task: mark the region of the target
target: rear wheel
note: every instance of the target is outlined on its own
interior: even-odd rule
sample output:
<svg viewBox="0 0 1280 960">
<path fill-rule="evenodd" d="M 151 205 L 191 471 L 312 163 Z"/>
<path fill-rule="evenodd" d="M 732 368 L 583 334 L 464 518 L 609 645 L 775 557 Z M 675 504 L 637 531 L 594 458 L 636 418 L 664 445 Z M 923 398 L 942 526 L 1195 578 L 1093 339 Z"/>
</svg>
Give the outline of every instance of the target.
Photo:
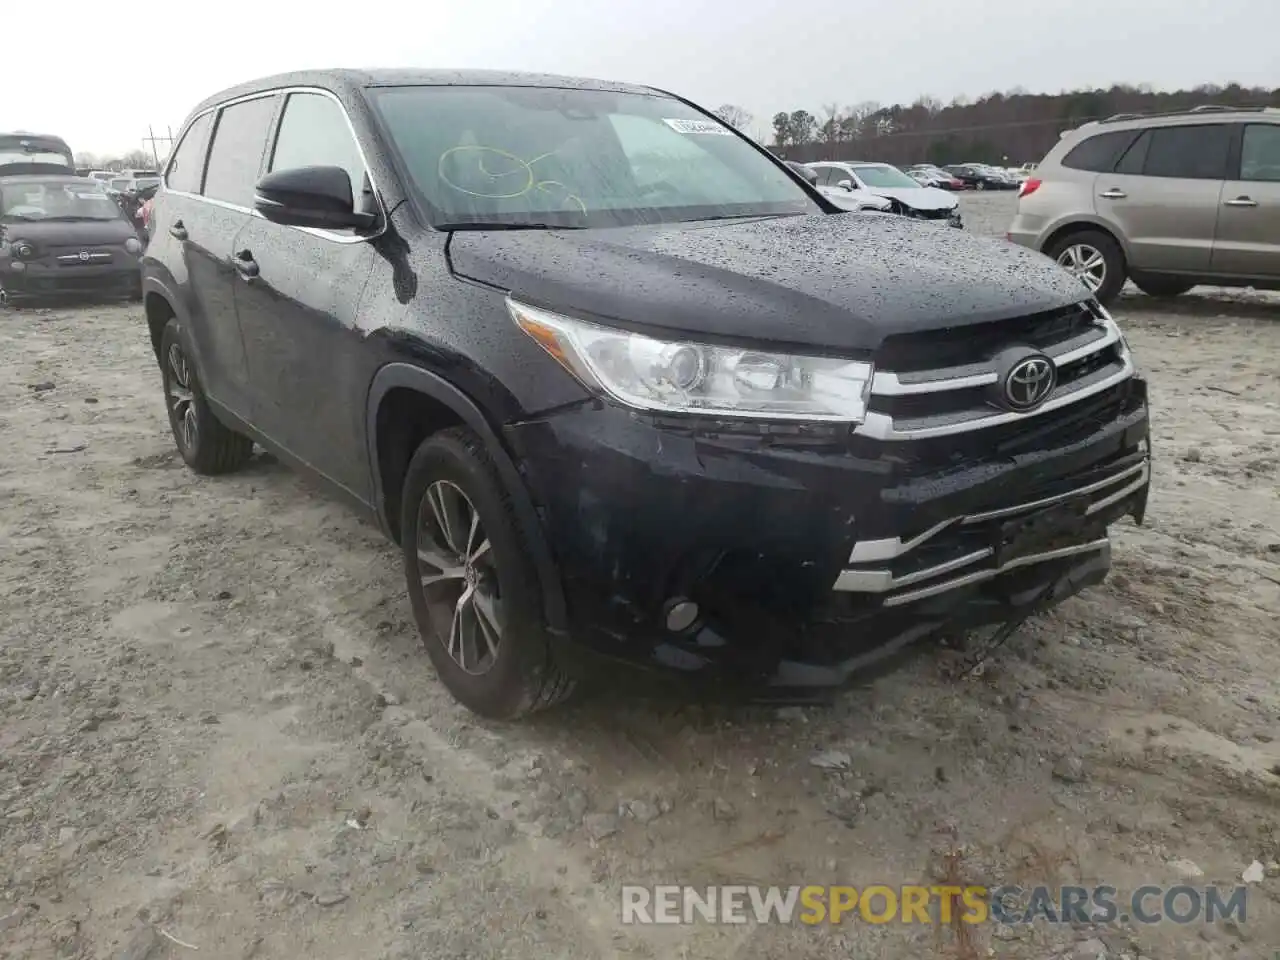
<svg viewBox="0 0 1280 960">
<path fill-rule="evenodd" d="M 980 190 L 986 190 L 986 185 L 984 181 L 978 180 L 975 185 L 975 189 Z"/>
<path fill-rule="evenodd" d="M 1109 303 L 1117 296 L 1125 281 L 1126 269 L 1123 253 L 1117 243 L 1110 237 L 1098 231 L 1081 231 L 1066 235 L 1053 243 L 1045 252 L 1079 280 L 1101 303 Z"/>
<path fill-rule="evenodd" d="M 175 442 L 184 461 L 196 473 L 214 475 L 235 471 L 246 463 L 252 454 L 252 441 L 222 424 L 210 408 L 199 381 L 183 326 L 173 317 L 166 325 L 161 336 L 160 359 L 166 407 Z"/>
<path fill-rule="evenodd" d="M 1173 297 L 1183 294 L 1192 288 L 1194 284 L 1175 276 L 1145 275 L 1132 277 L 1135 284 L 1143 293 L 1153 297 Z"/>
<path fill-rule="evenodd" d="M 458 701 L 476 713 L 496 719 L 514 719 L 563 701 L 573 692 L 574 682 L 555 665 L 543 618 L 539 580 L 522 531 L 497 469 L 479 437 L 464 428 L 453 428 L 429 437 L 417 450 L 408 468 L 402 500 L 401 543 L 411 604 L 423 642 L 442 682 Z"/>
</svg>

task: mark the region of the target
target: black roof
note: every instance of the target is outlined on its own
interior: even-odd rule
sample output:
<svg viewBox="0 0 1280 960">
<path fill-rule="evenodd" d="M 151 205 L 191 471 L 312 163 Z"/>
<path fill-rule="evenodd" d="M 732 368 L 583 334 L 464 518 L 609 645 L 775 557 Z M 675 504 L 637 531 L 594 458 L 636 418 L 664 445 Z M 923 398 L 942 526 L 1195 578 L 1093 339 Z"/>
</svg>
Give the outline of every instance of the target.
<svg viewBox="0 0 1280 960">
<path fill-rule="evenodd" d="M 659 93 L 663 92 L 647 86 L 560 75 L 492 70 L 458 69 L 412 69 L 408 68 L 366 69 L 335 68 L 284 73 L 253 80 L 221 91 L 203 100 L 192 113 L 198 113 L 227 100 L 284 87 L 297 86 L 316 86 L 338 90 L 374 87 L 425 85 L 441 85 L 542 86 L 597 90 L 628 93 Z"/>
</svg>

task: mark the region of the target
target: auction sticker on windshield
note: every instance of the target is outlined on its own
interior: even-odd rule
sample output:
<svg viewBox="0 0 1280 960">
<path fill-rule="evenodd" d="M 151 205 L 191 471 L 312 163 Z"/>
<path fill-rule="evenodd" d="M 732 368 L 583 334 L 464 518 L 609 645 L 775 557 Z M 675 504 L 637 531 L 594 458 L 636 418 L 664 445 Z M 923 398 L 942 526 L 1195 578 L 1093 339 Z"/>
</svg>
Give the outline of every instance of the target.
<svg viewBox="0 0 1280 960">
<path fill-rule="evenodd" d="M 704 120 L 676 118 L 664 118 L 663 122 L 677 132 L 689 134 L 697 134 L 732 135 L 730 130 L 723 126 L 712 121 Z"/>
</svg>

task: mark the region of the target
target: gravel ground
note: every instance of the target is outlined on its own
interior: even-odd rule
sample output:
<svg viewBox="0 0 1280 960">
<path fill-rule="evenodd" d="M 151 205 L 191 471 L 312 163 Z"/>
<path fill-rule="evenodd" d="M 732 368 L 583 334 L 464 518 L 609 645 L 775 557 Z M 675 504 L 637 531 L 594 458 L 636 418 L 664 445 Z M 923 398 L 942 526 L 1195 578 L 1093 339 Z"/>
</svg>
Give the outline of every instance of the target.
<svg viewBox="0 0 1280 960">
<path fill-rule="evenodd" d="M 1269 957 L 1280 940 L 1280 681 L 1280 301 L 1256 293 L 1198 290 L 1168 305 L 1130 294 L 1115 309 L 1154 387 L 1155 485 L 1148 527 L 1117 530 L 1116 570 L 1107 584 L 1027 625 L 977 675 L 960 675 L 948 650 L 927 648 L 905 668 L 824 708 L 769 710 L 595 699 L 514 727 L 484 724 L 454 705 L 434 678 L 413 627 L 394 548 L 268 456 L 232 478 L 199 479 L 181 466 L 163 417 L 158 375 L 136 306 L 20 310 L 0 315 L 0 957 L 31 958 L 691 958 L 1129 957 Z M 1256 859 L 1244 924 L 983 926 L 964 935 L 920 925 L 623 927 L 618 888 L 628 883 L 976 883 L 1235 884 Z M 999 235 L 1012 213 L 1009 195 L 964 197 L 970 229 Z"/>
</svg>

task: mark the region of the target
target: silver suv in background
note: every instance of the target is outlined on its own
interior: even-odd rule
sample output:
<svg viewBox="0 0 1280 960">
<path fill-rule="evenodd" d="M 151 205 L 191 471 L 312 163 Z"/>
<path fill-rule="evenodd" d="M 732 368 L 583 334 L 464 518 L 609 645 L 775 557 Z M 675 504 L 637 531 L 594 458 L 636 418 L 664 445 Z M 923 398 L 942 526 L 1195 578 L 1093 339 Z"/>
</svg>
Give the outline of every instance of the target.
<svg viewBox="0 0 1280 960">
<path fill-rule="evenodd" d="M 1020 189 L 1017 214 L 1007 236 L 1013 242 L 1040 250 L 1077 275 L 1102 303 L 1112 301 L 1128 278 L 1150 296 L 1175 296 L 1200 283 L 1280 289 L 1280 109 L 1204 106 L 1186 112 L 1146 115 L 1122 114 L 1066 132 Z"/>
</svg>

